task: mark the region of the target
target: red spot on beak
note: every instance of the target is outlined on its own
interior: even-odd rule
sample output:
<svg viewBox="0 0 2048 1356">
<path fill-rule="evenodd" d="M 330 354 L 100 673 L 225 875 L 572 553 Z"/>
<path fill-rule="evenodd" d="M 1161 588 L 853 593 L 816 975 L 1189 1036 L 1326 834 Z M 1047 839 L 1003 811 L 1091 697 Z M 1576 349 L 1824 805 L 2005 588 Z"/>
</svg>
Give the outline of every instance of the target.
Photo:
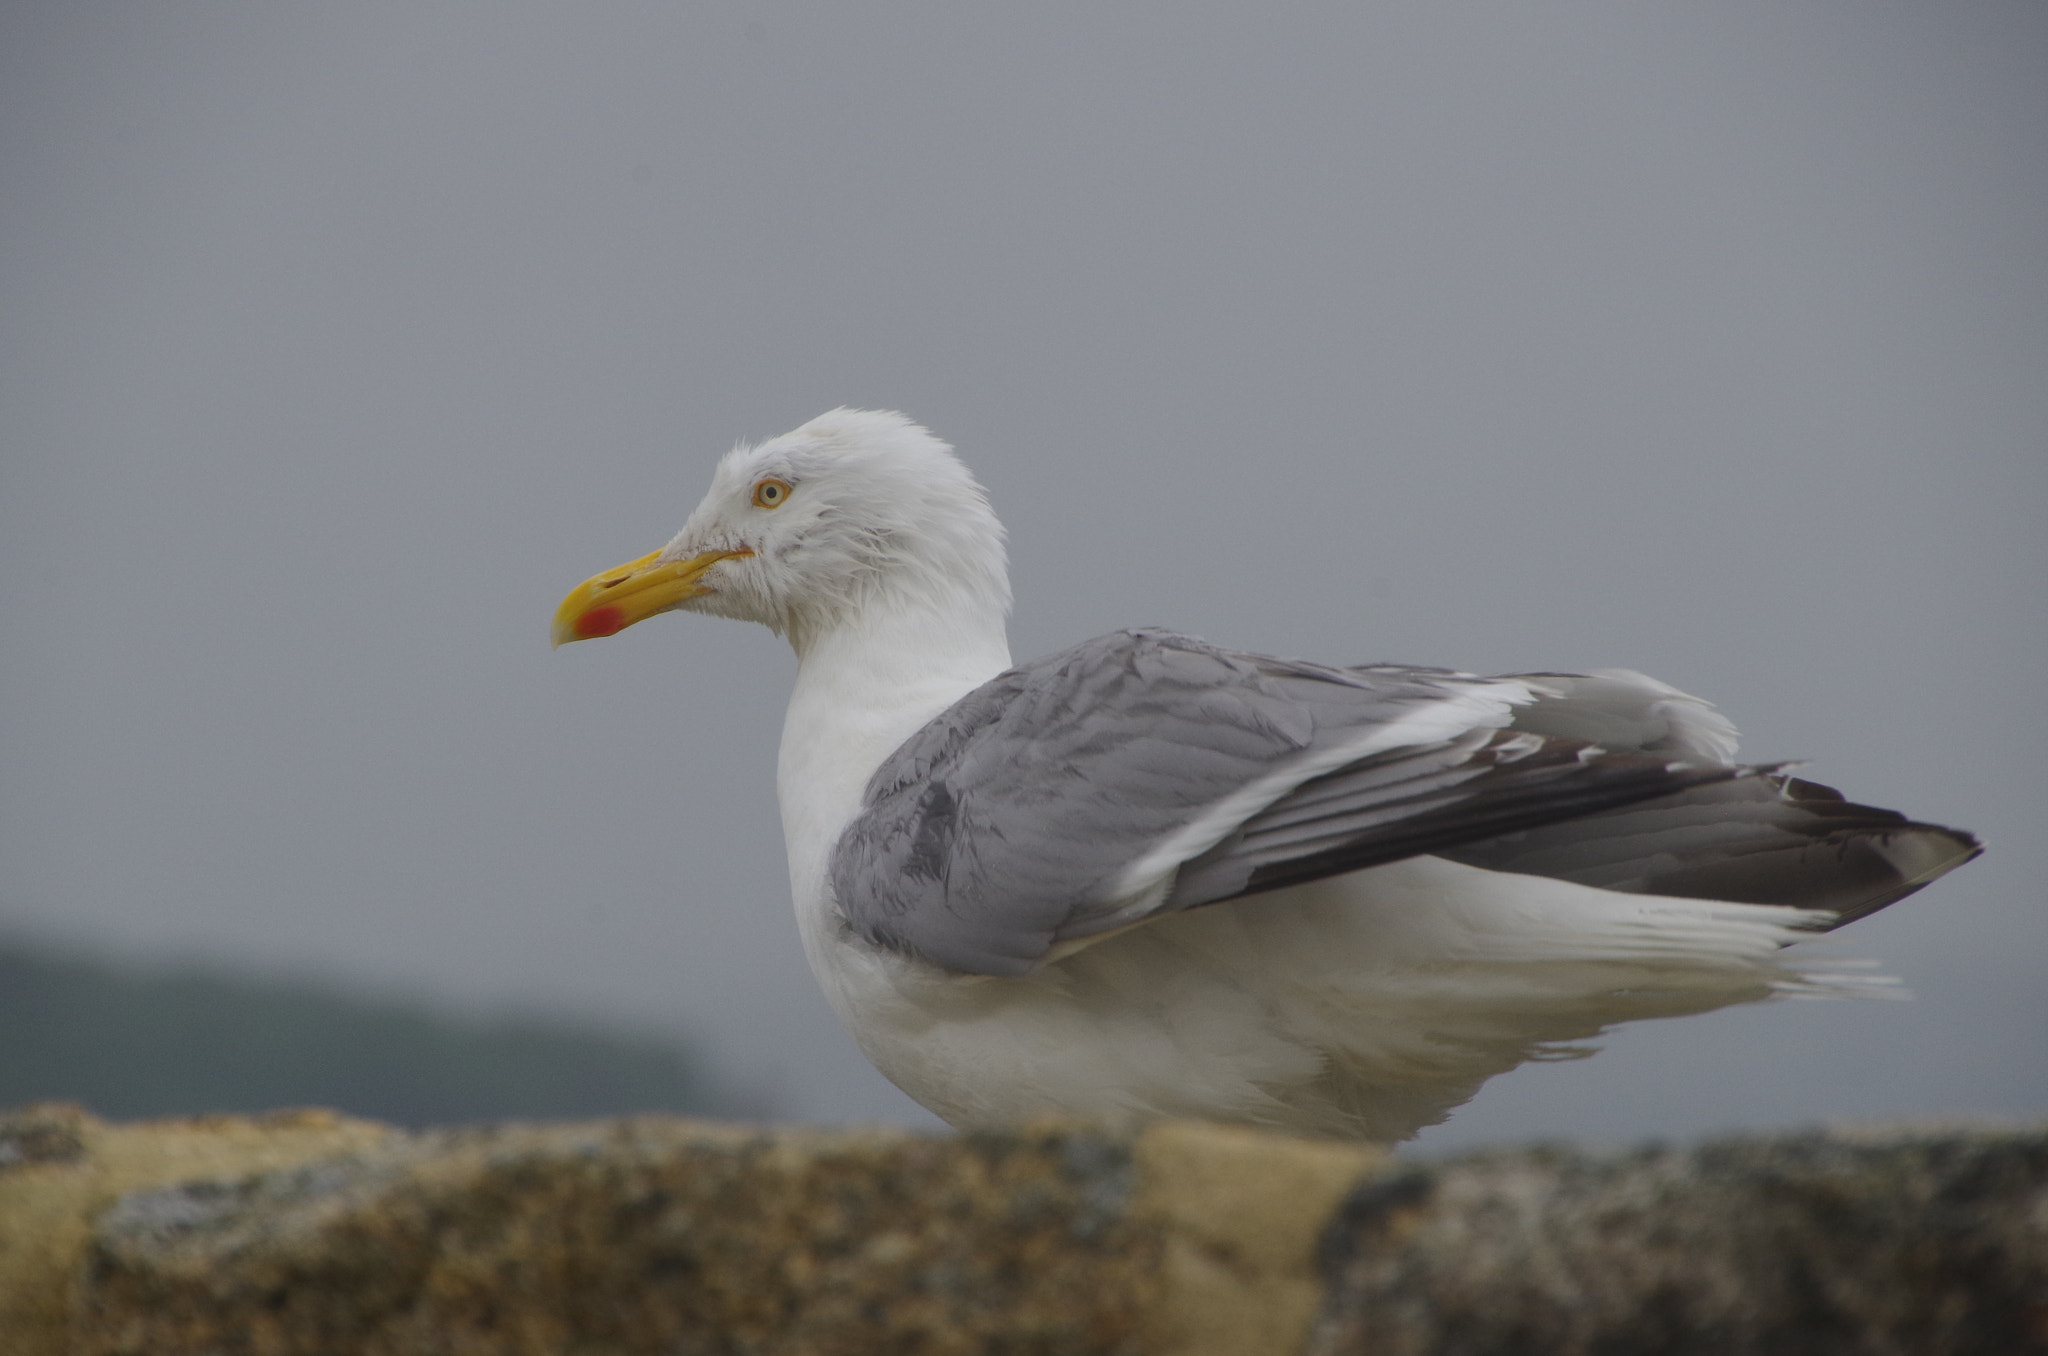
<svg viewBox="0 0 2048 1356">
<path fill-rule="evenodd" d="M 615 605 L 606 605 L 593 608 L 577 617 L 572 627 L 578 639 L 596 638 L 612 636 L 624 628 L 626 624 L 624 608 Z"/>
</svg>

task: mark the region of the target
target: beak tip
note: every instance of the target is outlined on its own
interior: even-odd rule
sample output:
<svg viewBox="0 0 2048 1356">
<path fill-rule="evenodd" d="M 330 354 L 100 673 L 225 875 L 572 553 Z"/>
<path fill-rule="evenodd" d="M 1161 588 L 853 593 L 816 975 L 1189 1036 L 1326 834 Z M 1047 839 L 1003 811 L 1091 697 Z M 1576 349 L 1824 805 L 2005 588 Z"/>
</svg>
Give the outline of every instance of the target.
<svg viewBox="0 0 2048 1356">
<path fill-rule="evenodd" d="M 613 636 L 632 623 L 625 609 L 616 605 L 606 604 L 584 610 L 573 615 L 558 618 L 551 629 L 551 648 L 557 649 L 565 644 L 583 640 Z"/>
<path fill-rule="evenodd" d="M 557 609 L 551 632 L 552 649 L 574 641 L 610 637 L 645 618 L 677 608 L 688 599 L 711 590 L 698 581 L 705 571 L 722 559 L 754 554 L 748 548 L 705 552 L 685 560 L 664 560 L 661 550 L 591 578 L 570 592 Z"/>
</svg>

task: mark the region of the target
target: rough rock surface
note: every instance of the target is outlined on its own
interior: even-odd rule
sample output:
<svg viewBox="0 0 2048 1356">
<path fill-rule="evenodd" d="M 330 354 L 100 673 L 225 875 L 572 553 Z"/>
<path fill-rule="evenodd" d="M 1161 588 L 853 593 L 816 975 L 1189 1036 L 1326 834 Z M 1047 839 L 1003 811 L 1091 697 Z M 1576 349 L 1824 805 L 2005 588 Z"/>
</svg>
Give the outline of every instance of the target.
<svg viewBox="0 0 2048 1356">
<path fill-rule="evenodd" d="M 1324 1243 L 1332 1297 L 1307 1349 L 1314 1356 L 1526 1356 L 2007 1356 L 2048 1353 L 2048 1134 L 2037 1129 L 1889 1135 L 1782 1136 L 1601 1156 L 1558 1150 L 1502 1153 L 1406 1169 L 1360 1187 L 1334 1220 Z"/>
<path fill-rule="evenodd" d="M 1131 1351 L 1160 1239 L 1129 1217 L 1134 1172 L 1128 1146 L 1060 1132 L 947 1140 L 878 1132 L 780 1135 L 648 1119 L 580 1127 L 455 1130 L 237 1183 L 198 1183 L 130 1196 L 100 1219 L 89 1264 L 87 1350 L 104 1353 L 556 1353 L 927 1353 Z"/>
<path fill-rule="evenodd" d="M 109 1127 L 72 1107 L 0 1114 L 0 1351 L 7 1356 L 467 1356 L 920 1353 L 1200 1356 L 1448 1356 L 1720 1356 L 2048 1356 L 2048 1130 L 1796 1135 L 1601 1156 L 1546 1148 L 1390 1168 L 1376 1151 L 1193 1123 L 1165 1123 L 1131 1138 L 1055 1123 L 975 1136 L 739 1127 L 658 1117 L 558 1127 L 510 1125 L 412 1134 L 314 1111 Z"/>
<path fill-rule="evenodd" d="M 1222 1356 L 1297 1348 L 1321 1300 L 1313 1254 L 1321 1225 L 1352 1186 L 1382 1161 L 1377 1151 L 1192 1124 L 1162 1125 L 1132 1139 L 1062 1124 L 959 1137 L 880 1131 L 770 1130 L 651 1117 L 574 1126 L 506 1126 L 382 1136 L 350 1150 L 251 1175 L 211 1175 L 129 1194 L 99 1213 L 82 1263 L 68 1338 L 34 1356 L 363 1354 L 397 1356 L 768 1353 L 808 1356 L 835 1353 L 1177 1353 Z"/>
<path fill-rule="evenodd" d="M 68 1104 L 45 1104 L 0 1114 L 0 1339 L 5 1356 L 54 1356 L 71 1351 L 74 1319 L 82 1301 L 77 1282 L 95 1216 L 124 1194 L 172 1182 L 270 1171 L 373 1146 L 396 1134 L 387 1127 L 318 1110 L 287 1111 L 259 1118 L 216 1116 L 139 1125 L 109 1125 Z"/>
</svg>

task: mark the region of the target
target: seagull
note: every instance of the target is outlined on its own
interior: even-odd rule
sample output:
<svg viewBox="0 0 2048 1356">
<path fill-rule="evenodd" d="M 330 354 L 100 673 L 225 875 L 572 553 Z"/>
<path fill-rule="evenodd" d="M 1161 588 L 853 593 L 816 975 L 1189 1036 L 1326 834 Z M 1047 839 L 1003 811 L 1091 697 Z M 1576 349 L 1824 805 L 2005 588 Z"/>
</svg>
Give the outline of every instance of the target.
<svg viewBox="0 0 2048 1356">
<path fill-rule="evenodd" d="M 1126 629 L 1014 666 L 1004 630 L 1011 600 L 1003 531 L 982 488 L 948 445 L 900 413 L 840 408 L 719 462 L 708 493 L 668 545 L 571 590 L 554 617 L 554 644 L 611 636 L 659 612 L 689 611 L 761 623 L 788 639 L 799 662 L 779 748 L 778 791 L 793 896 L 809 967 L 864 1054 L 903 1091 L 955 1127 L 987 1127 L 1054 1112 L 1119 1127 L 1184 1116 L 1313 1136 L 1393 1143 L 1443 1119 L 1491 1077 L 1532 1059 L 1571 1057 L 1616 1022 L 1696 1013 L 1779 995 L 1869 992 L 1882 979 L 1788 956 L 1788 945 L 1884 907 L 1979 854 L 1973 836 L 1859 804 L 1775 766 L 1737 763 L 1735 728 L 1706 702 L 1631 670 L 1485 675 L 1393 664 L 1331 665 L 1238 651 L 1163 629 Z"/>
</svg>

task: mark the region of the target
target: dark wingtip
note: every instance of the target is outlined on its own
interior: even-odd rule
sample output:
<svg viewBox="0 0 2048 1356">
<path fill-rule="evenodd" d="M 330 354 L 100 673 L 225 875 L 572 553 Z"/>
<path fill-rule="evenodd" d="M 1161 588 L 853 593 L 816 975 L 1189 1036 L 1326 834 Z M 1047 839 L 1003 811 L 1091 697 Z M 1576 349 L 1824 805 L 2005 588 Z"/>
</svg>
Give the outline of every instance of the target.
<svg viewBox="0 0 2048 1356">
<path fill-rule="evenodd" d="M 1738 769 L 1738 779 L 1718 787 L 1711 784 L 1508 839 L 1455 848 L 1445 854 L 1473 865 L 1543 875 L 1626 892 L 1800 908 L 1824 915 L 1811 929 L 1824 932 L 1873 914 L 1981 855 L 1984 846 L 1968 831 L 1913 821 L 1897 811 L 1852 802 L 1833 788 L 1787 775 L 1782 766 Z"/>
<path fill-rule="evenodd" d="M 1868 916 L 1912 894 L 1983 854 L 1985 845 L 1972 833 L 1954 828 L 1902 820 L 1898 829 L 1874 832 L 1858 839 L 1854 845 L 1877 856 L 1895 873 L 1895 884 L 1842 907 L 1833 907 L 1834 921 L 1821 930 L 1830 931 Z"/>
</svg>

